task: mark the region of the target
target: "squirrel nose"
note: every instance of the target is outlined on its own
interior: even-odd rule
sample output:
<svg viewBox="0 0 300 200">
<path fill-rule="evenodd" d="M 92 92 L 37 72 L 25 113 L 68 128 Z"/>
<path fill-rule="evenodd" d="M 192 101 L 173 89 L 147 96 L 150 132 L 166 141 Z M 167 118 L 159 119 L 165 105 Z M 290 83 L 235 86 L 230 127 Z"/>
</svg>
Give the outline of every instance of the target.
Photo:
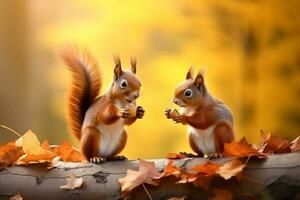
<svg viewBox="0 0 300 200">
<path fill-rule="evenodd" d="M 178 102 L 179 101 L 175 98 L 174 97 L 173 101 L 176 105 Z"/>
</svg>

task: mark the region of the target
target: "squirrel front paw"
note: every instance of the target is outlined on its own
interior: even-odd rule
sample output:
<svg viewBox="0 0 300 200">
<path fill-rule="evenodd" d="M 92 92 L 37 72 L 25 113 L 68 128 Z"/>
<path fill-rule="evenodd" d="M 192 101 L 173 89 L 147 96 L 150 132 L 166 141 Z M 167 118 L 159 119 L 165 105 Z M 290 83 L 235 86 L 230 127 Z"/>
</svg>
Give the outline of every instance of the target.
<svg viewBox="0 0 300 200">
<path fill-rule="evenodd" d="M 174 123 L 180 123 L 185 124 L 184 117 L 184 116 L 179 114 L 179 112 L 175 109 L 171 110 L 173 109 L 166 109 L 165 112 L 165 114 L 168 119 L 172 119 L 172 120 L 176 122 Z"/>
<path fill-rule="evenodd" d="M 140 119 L 142 119 L 144 115 L 145 111 L 142 106 L 138 106 L 136 110 L 136 117 Z"/>
<path fill-rule="evenodd" d="M 126 108 L 125 108 L 121 110 L 120 113 L 120 117 L 124 119 L 128 118 L 129 116 L 130 118 L 130 114 L 131 115 L 129 110 Z"/>
<path fill-rule="evenodd" d="M 98 157 L 93 157 L 89 159 L 90 162 L 96 164 L 100 164 L 105 162 L 106 160 L 104 158 Z"/>
</svg>

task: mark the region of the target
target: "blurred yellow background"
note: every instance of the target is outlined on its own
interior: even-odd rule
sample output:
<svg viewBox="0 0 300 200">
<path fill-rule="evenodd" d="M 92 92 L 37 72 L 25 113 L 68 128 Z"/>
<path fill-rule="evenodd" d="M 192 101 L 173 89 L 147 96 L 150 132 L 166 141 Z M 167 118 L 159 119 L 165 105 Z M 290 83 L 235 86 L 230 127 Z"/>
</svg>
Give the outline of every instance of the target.
<svg viewBox="0 0 300 200">
<path fill-rule="evenodd" d="M 96 57 L 103 71 L 104 83 L 103 92 L 108 88 L 113 76 L 113 54 L 120 54 L 124 66 L 129 66 L 130 55 L 136 56 L 138 61 L 137 73 L 142 82 L 141 98 L 137 101 L 146 109 L 145 117 L 128 128 L 129 136 L 127 145 L 123 153 L 130 158 L 156 158 L 165 156 L 167 152 L 190 151 L 185 127 L 174 123 L 164 117 L 164 111 L 166 107 L 176 108 L 171 102 L 176 85 L 183 81 L 190 64 L 196 69 L 205 69 L 206 83 L 211 94 L 221 99 L 232 109 L 235 120 L 236 139 L 246 136 L 250 142 L 258 142 L 260 129 L 277 133 L 291 139 L 300 133 L 300 21 L 299 17 L 300 1 L 293 0 L 283 3 L 279 0 L 245 1 L 232 0 L 222 1 L 203 0 L 199 1 L 139 1 L 57 0 L 46 1 L 28 0 L 0 1 L 0 123 L 8 126 L 21 133 L 31 128 L 41 140 L 48 139 L 53 145 L 69 139 L 75 146 L 78 142 L 67 134 L 65 119 L 66 96 L 70 83 L 70 74 L 57 56 L 57 51 L 66 44 L 73 43 L 89 48 Z M 14 135 L 5 130 L 0 130 L 0 143 L 15 139 Z"/>
</svg>

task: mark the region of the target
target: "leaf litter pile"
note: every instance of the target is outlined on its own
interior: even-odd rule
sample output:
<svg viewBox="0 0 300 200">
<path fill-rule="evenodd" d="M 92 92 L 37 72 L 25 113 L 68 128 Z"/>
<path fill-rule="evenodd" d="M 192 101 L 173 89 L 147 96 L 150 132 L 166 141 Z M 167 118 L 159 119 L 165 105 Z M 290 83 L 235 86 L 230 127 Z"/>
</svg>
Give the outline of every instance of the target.
<svg viewBox="0 0 300 200">
<path fill-rule="evenodd" d="M 221 178 L 225 180 L 234 179 L 239 182 L 245 178 L 242 173 L 250 157 L 255 157 L 259 159 L 267 158 L 269 154 L 287 153 L 300 151 L 300 136 L 291 142 L 279 136 L 268 133 L 261 132 L 261 138 L 259 146 L 249 144 L 244 137 L 239 141 L 225 144 L 222 156 L 231 157 L 234 159 L 222 164 L 215 163 L 208 161 L 203 164 L 199 164 L 188 168 L 176 166 L 175 159 L 185 159 L 187 155 L 180 153 L 167 153 L 168 162 L 161 173 L 158 171 L 154 162 L 139 160 L 139 168 L 137 171 L 128 169 L 125 177 L 119 179 L 122 194 L 125 198 L 134 188 L 143 187 L 150 199 L 152 199 L 146 185 L 159 186 L 161 180 L 171 176 L 175 178 L 175 184 L 182 184 L 191 183 L 195 186 L 207 191 L 211 193 L 211 200 L 232 200 L 233 196 L 230 191 L 220 188 L 210 188 L 210 182 L 212 178 L 217 177 Z M 64 162 L 86 162 L 83 156 L 76 148 L 72 147 L 69 143 L 65 142 L 59 145 L 49 145 L 47 139 L 41 143 L 33 132 L 29 130 L 23 136 L 6 127 L 3 127 L 12 131 L 20 137 L 15 142 L 8 142 L 0 147 L 0 167 L 8 167 L 14 165 L 22 165 L 39 164 L 44 165 L 49 169 L 57 167 Z M 66 185 L 60 186 L 61 189 L 72 190 L 81 187 L 84 183 L 82 178 L 72 174 L 66 178 Z M 10 199 L 23 199 L 19 193 Z M 185 199 L 183 197 L 172 199 Z"/>
</svg>

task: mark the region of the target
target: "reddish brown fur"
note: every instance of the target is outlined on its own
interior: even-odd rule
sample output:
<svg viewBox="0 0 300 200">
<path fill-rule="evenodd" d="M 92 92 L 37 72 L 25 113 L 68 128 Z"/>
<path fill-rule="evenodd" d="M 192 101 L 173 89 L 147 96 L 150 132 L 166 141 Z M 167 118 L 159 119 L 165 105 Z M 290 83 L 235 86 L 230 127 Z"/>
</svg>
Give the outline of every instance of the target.
<svg viewBox="0 0 300 200">
<path fill-rule="evenodd" d="M 84 118 L 84 114 L 93 101 L 98 95 L 102 84 L 102 80 L 99 74 L 99 70 L 98 65 L 87 49 L 80 50 L 80 49 L 76 47 L 72 47 L 64 50 L 61 55 L 63 60 L 69 68 L 72 73 L 72 79 L 73 81 L 68 100 L 68 121 L 69 131 L 79 139 L 80 139 L 80 135 L 82 123 Z"/>
<path fill-rule="evenodd" d="M 136 63 L 135 59 L 132 59 L 131 64 L 131 72 L 122 71 L 120 57 L 115 57 L 115 61 L 116 65 L 114 71 L 115 79 L 109 91 L 104 95 L 97 98 L 102 81 L 96 62 L 86 50 L 81 51 L 77 48 L 71 48 L 65 50 L 62 54 L 62 58 L 72 72 L 73 77 L 73 82 L 68 103 L 68 122 L 70 130 L 80 141 L 80 148 L 85 157 L 89 160 L 90 158 L 99 157 L 99 152 L 100 136 L 101 134 L 97 128 L 97 125 L 102 124 L 113 124 L 122 117 L 116 102 L 126 105 L 128 94 L 132 98 L 131 92 L 138 91 L 142 85 L 135 75 L 136 69 Z M 124 134 L 120 142 L 119 146 L 117 146 L 112 156 L 113 156 L 122 151 L 125 146 L 127 138 L 127 134 L 124 129 Z M 128 83 L 128 88 L 121 91 L 117 81 L 125 78 Z M 126 117 L 124 123 L 128 125 L 132 124 L 137 118 L 137 116 Z"/>
<path fill-rule="evenodd" d="M 81 151 L 88 161 L 91 158 L 97 157 L 99 154 L 100 132 L 99 134 L 99 130 L 93 127 L 86 127 L 82 132 L 80 143 L 80 147 Z"/>
<path fill-rule="evenodd" d="M 229 143 L 233 141 L 234 139 L 234 134 L 231 126 L 225 121 L 222 121 L 218 123 L 218 124 L 215 128 L 214 132 L 215 136 L 215 141 L 217 152 L 219 153 L 223 152 L 225 143 Z"/>
<path fill-rule="evenodd" d="M 234 140 L 234 134 L 232 126 L 232 117 L 230 111 L 226 108 L 222 102 L 214 98 L 208 93 L 204 83 L 204 79 L 202 73 L 198 73 L 198 74 L 194 79 L 191 73 L 191 68 L 186 75 L 186 80 L 182 83 L 176 88 L 174 102 L 180 106 L 186 108 L 186 110 L 192 110 L 192 113 L 184 114 L 178 114 L 175 112 L 166 111 L 167 117 L 172 119 L 178 123 L 187 124 L 197 129 L 204 130 L 216 124 L 214 131 L 216 149 L 217 153 L 222 152 L 224 147 L 224 143 L 230 142 Z M 199 155 L 203 154 L 198 148 L 194 137 L 190 135 L 189 141 L 191 148 Z M 184 94 L 187 89 L 192 90 L 192 96 L 190 97 L 185 96 Z"/>
</svg>

